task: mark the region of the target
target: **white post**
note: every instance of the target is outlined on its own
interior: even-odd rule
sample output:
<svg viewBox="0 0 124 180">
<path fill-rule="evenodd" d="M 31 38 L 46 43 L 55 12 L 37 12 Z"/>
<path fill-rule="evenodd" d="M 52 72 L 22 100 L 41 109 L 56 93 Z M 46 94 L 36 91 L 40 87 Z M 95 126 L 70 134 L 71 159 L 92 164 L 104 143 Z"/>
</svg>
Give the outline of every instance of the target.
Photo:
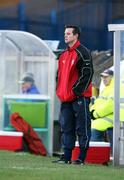
<svg viewBox="0 0 124 180">
<path fill-rule="evenodd" d="M 114 86 L 114 122 L 113 127 L 114 125 L 113 138 L 113 165 L 119 165 L 120 159 L 120 138 L 119 140 L 120 136 L 120 58 L 121 60 L 120 53 L 120 31 L 115 31 L 114 34 L 114 83 L 115 81 Z"/>
<path fill-rule="evenodd" d="M 121 52 L 120 53 L 121 47 L 121 32 L 124 31 L 124 24 L 109 24 L 108 27 L 109 31 L 114 31 L 114 125 L 113 123 L 114 127 L 113 140 L 114 140 L 113 147 L 113 165 L 116 166 L 120 165 L 120 132 L 121 132 L 120 127 L 120 103 L 121 99 L 120 98 L 120 68 Z"/>
</svg>

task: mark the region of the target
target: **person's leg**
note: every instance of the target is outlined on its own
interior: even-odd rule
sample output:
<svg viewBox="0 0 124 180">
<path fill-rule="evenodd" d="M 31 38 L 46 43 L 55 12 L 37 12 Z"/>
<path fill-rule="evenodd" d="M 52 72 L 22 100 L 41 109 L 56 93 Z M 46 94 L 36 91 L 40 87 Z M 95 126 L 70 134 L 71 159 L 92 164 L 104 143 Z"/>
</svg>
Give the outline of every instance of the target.
<svg viewBox="0 0 124 180">
<path fill-rule="evenodd" d="M 90 100 L 89 98 L 81 97 L 79 98 L 74 102 L 73 106 L 74 106 L 76 121 L 76 130 L 78 137 L 79 144 L 80 148 L 80 153 L 77 161 L 75 162 L 79 161 L 79 165 L 81 161 L 83 163 L 85 159 L 86 155 L 89 145 L 89 143 L 91 135 L 91 122 L 89 110 L 89 106 Z"/>
<path fill-rule="evenodd" d="M 73 147 L 74 149 L 76 137 L 75 132 L 75 126 L 74 115 L 72 105 L 71 103 L 62 103 L 61 108 L 60 122 L 61 126 L 62 135 L 61 138 L 62 142 L 62 146 L 64 150 L 64 157 L 66 161 L 71 161 L 72 151 Z"/>
<path fill-rule="evenodd" d="M 112 155 L 113 147 L 113 128 L 109 128 L 107 129 L 107 133 L 109 140 L 111 149 L 111 153 Z"/>
<path fill-rule="evenodd" d="M 90 141 L 104 141 L 104 131 L 100 131 L 95 129 L 91 129 L 91 137 Z"/>
</svg>

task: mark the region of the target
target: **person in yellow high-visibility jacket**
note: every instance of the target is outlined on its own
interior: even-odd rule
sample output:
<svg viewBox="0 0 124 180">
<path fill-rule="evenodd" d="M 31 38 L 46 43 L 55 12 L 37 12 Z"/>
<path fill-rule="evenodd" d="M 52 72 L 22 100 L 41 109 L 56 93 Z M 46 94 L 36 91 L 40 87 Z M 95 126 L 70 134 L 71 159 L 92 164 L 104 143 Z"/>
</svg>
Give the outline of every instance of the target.
<svg viewBox="0 0 124 180">
<path fill-rule="evenodd" d="M 111 143 L 111 147 L 112 145 L 112 136 L 113 130 L 112 132 L 113 124 L 113 115 L 114 99 L 113 101 L 114 93 L 113 71 L 109 69 L 108 69 L 101 73 L 101 77 L 105 86 L 104 88 L 99 95 L 99 96 L 95 101 L 94 103 L 90 108 L 92 122 L 91 125 L 92 130 L 91 131 L 91 141 L 104 141 L 104 133 L 108 128 L 109 130 L 109 136 Z"/>
<path fill-rule="evenodd" d="M 111 148 L 113 144 L 113 125 L 114 113 L 113 115 L 114 107 L 114 86 L 113 71 L 109 69 L 108 69 L 101 73 L 101 77 L 105 86 L 104 88 L 99 95 L 99 96 L 95 101 L 94 103 L 90 108 L 92 122 L 91 127 L 92 128 L 91 133 L 91 141 L 104 141 L 104 132 L 107 131 L 110 140 Z M 124 98 L 124 79 L 122 79 L 120 83 L 120 97 L 123 98 Z M 121 103 L 120 106 L 120 121 L 124 121 L 124 103 Z"/>
</svg>

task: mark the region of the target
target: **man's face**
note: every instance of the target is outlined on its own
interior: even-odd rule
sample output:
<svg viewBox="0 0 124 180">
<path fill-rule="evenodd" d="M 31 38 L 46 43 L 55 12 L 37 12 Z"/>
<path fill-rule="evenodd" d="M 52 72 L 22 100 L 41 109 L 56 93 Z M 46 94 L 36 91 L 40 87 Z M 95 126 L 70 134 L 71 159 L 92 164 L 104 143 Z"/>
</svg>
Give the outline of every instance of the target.
<svg viewBox="0 0 124 180">
<path fill-rule="evenodd" d="M 102 76 L 103 82 L 105 86 L 108 86 L 110 84 L 112 77 L 110 76 Z"/>
<path fill-rule="evenodd" d="M 32 84 L 29 82 L 24 82 L 22 85 L 22 91 L 25 92 L 30 88 Z"/>
<path fill-rule="evenodd" d="M 78 34 L 75 34 L 74 36 L 73 32 L 73 28 L 66 28 L 65 31 L 64 35 L 65 43 L 69 45 L 69 46 L 75 44 L 75 42 L 76 42 L 78 38 Z"/>
</svg>

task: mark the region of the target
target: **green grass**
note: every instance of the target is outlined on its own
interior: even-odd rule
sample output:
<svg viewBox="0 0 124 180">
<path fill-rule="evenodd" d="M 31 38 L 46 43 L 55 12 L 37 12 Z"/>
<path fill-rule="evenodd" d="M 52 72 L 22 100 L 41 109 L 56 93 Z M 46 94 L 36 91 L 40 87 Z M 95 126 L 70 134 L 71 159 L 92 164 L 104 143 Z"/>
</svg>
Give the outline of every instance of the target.
<svg viewBox="0 0 124 180">
<path fill-rule="evenodd" d="M 23 153 L 21 152 L 17 153 L 4 151 L 0 151 L 0 180 L 122 180 L 124 177 L 124 168 L 122 167 L 114 167 L 110 164 L 109 166 L 97 165 L 87 165 L 83 166 L 73 165 L 61 165 L 52 163 L 52 159 L 53 160 L 57 159 L 54 157 L 45 157 L 32 155 L 28 153 Z"/>
</svg>

